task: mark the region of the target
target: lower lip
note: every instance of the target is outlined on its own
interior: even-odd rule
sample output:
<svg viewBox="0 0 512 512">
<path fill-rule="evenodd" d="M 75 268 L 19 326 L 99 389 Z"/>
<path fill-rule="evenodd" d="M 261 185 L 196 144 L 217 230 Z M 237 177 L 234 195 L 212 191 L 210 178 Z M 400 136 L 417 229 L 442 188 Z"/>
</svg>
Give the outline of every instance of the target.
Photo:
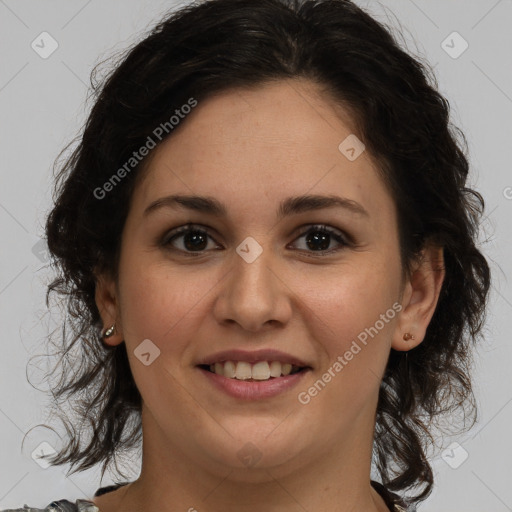
<svg viewBox="0 0 512 512">
<path fill-rule="evenodd" d="M 246 381 L 228 378 L 198 367 L 198 368 L 212 384 L 229 395 L 236 398 L 247 400 L 257 400 L 276 396 L 292 388 L 297 385 L 309 370 L 303 370 L 297 373 L 270 379 L 265 381 Z"/>
</svg>

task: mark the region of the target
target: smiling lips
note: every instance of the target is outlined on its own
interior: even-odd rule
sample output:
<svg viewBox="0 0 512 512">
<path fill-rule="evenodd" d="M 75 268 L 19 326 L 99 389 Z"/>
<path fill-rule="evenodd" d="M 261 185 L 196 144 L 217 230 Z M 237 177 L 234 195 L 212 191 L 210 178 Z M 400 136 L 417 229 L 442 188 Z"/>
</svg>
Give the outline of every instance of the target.
<svg viewBox="0 0 512 512">
<path fill-rule="evenodd" d="M 287 363 L 282 363 L 279 361 L 271 361 L 270 363 L 266 361 L 259 361 L 254 364 L 244 361 L 233 361 L 229 360 L 224 362 L 218 362 L 209 366 L 209 370 L 214 373 L 228 378 L 242 380 L 253 380 L 262 381 L 288 375 L 300 371 L 301 367 Z"/>
<path fill-rule="evenodd" d="M 306 363 L 286 353 L 272 349 L 263 349 L 256 351 L 232 350 L 217 353 L 204 359 L 198 366 L 214 374 L 231 379 L 250 381 L 264 381 L 295 374 L 309 367 Z"/>
</svg>

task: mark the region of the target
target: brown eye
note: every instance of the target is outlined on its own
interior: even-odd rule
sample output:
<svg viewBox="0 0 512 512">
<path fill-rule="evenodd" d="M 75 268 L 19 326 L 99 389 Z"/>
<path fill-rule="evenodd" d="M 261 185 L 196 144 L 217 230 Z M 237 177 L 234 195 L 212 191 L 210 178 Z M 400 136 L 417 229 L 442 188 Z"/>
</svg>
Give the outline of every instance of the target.
<svg viewBox="0 0 512 512">
<path fill-rule="evenodd" d="M 319 253 L 319 255 L 332 253 L 340 250 L 344 247 L 350 245 L 349 243 L 340 231 L 332 229 L 324 225 L 314 225 L 302 233 L 298 238 L 302 238 L 305 237 L 305 242 L 304 247 L 298 249 L 308 252 Z M 343 246 L 340 248 L 329 249 L 333 241 L 340 246 Z"/>
<path fill-rule="evenodd" d="M 205 229 L 191 225 L 186 225 L 174 230 L 166 236 L 162 243 L 165 247 L 186 253 L 200 253 L 208 250 L 208 239 L 214 240 Z M 214 247 L 218 248 L 217 243 Z"/>
<path fill-rule="evenodd" d="M 186 225 L 178 228 L 167 234 L 161 244 L 161 245 L 170 250 L 183 253 L 187 255 L 198 256 L 212 249 L 217 250 L 221 248 L 207 230 L 199 226 L 191 225 Z M 351 244 L 341 231 L 333 229 L 324 225 L 313 225 L 299 235 L 296 239 L 304 238 L 304 243 L 303 247 L 299 247 L 299 251 L 308 252 L 315 256 L 324 256 L 341 250 Z M 211 247 L 208 247 L 209 240 L 214 242 Z"/>
</svg>

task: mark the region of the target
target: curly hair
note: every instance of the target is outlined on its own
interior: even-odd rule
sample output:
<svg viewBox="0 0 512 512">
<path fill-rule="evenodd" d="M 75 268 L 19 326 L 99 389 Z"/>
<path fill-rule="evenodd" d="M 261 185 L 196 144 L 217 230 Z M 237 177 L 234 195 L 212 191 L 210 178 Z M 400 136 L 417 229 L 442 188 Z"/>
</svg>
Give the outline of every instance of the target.
<svg viewBox="0 0 512 512">
<path fill-rule="evenodd" d="M 95 67 L 90 79 L 95 100 L 78 144 L 55 177 L 54 204 L 46 221 L 46 236 L 52 264 L 59 272 L 47 288 L 46 305 L 52 292 L 62 296 L 67 315 L 62 332 L 60 381 L 52 387 L 56 412 L 65 425 L 69 440 L 53 458 L 52 464 L 70 463 L 76 472 L 103 462 L 103 471 L 122 452 L 138 446 L 141 439 L 141 397 L 132 376 L 124 344 L 110 348 L 101 342 L 102 322 L 95 300 L 96 272 L 104 272 L 117 280 L 122 232 L 133 192 L 150 159 L 144 159 L 100 200 L 95 192 L 144 144 L 150 134 L 193 96 L 200 103 L 218 91 L 259 86 L 282 79 L 305 78 L 321 87 L 327 101 L 347 107 L 369 152 L 374 158 L 397 207 L 401 262 L 404 275 L 410 275 L 412 264 L 429 241 L 444 247 L 445 278 L 437 305 L 423 342 L 408 352 L 391 351 L 379 392 L 373 451 L 374 461 L 383 483 L 392 491 L 419 489 L 410 500 L 418 503 L 428 497 L 433 488 L 433 473 L 426 454 L 433 441 L 432 428 L 443 415 L 463 410 L 476 420 L 476 405 L 471 383 L 472 349 L 484 325 L 491 270 L 477 246 L 479 223 L 485 204 L 481 194 L 465 186 L 468 176 L 467 144 L 463 133 L 449 120 L 450 104 L 438 91 L 437 81 L 430 66 L 402 49 L 391 30 L 349 0 L 211 0 L 193 3 L 167 14 L 142 40 L 124 52 L 112 72 L 98 84 Z M 59 403 L 73 404 L 74 421 L 63 413 Z M 87 444 L 82 438 L 92 433 Z"/>
</svg>

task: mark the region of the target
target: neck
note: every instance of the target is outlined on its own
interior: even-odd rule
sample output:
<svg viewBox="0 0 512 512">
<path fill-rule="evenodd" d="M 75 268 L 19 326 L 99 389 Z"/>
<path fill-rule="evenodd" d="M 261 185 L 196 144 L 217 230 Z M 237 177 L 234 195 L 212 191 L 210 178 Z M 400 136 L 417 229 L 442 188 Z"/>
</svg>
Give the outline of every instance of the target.
<svg viewBox="0 0 512 512">
<path fill-rule="evenodd" d="M 354 425 L 353 432 L 337 445 L 328 444 L 305 463 L 308 457 L 301 454 L 283 464 L 270 467 L 235 468 L 226 466 L 222 467 L 199 463 L 183 450 L 182 446 L 166 437 L 148 413 L 143 411 L 143 458 L 141 474 L 136 481 L 121 488 L 115 502 L 110 498 L 111 509 L 132 512 L 155 509 L 164 512 L 184 511 L 213 512 L 235 509 L 245 512 L 259 512 L 264 509 L 269 512 L 286 511 L 323 510 L 334 512 L 390 512 L 382 498 L 370 485 L 370 466 L 373 437 L 373 426 L 361 431 L 361 425 Z M 109 512 L 105 499 L 100 512 Z"/>
</svg>

